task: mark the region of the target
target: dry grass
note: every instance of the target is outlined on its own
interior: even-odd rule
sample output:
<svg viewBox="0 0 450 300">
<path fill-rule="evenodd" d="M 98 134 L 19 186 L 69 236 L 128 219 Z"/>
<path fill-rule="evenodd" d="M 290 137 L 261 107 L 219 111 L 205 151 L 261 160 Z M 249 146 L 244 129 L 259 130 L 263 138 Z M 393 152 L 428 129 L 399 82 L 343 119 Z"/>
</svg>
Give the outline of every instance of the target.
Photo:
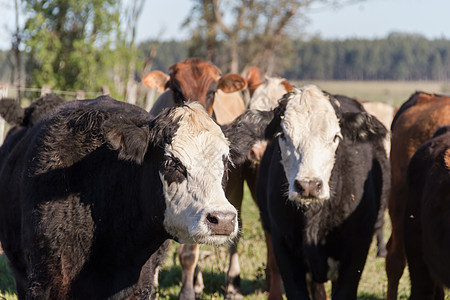
<svg viewBox="0 0 450 300">
<path fill-rule="evenodd" d="M 446 94 L 450 94 L 450 83 L 446 82 L 432 81 L 313 81 L 309 82 L 302 81 L 296 82 L 296 86 L 301 86 L 312 83 L 325 90 L 333 94 L 340 94 L 363 100 L 376 101 L 387 103 L 396 106 L 400 105 L 409 98 L 410 95 L 417 91 L 422 91 L 431 93 Z"/>
</svg>

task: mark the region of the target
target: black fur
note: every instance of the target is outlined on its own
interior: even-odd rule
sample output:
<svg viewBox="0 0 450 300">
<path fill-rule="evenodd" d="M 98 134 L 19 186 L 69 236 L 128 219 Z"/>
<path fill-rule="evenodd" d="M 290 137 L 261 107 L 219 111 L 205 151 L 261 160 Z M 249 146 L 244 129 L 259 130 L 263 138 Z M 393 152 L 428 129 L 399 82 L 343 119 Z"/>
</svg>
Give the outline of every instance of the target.
<svg viewBox="0 0 450 300">
<path fill-rule="evenodd" d="M 230 143 L 230 156 L 231 160 L 234 165 L 241 165 L 247 160 L 249 151 L 255 143 L 261 140 L 272 140 L 275 134 L 279 131 L 279 127 L 281 119 L 281 115 L 284 113 L 285 103 L 281 103 L 278 107 L 271 111 L 247 110 L 237 118 L 230 124 L 222 127 L 224 134 L 228 139 Z"/>
<path fill-rule="evenodd" d="M 103 96 L 92 100 L 72 101 L 59 106 L 31 128 L 20 128 L 9 136 L 0 150 L 0 240 L 16 277 L 18 298 L 85 299 L 114 297 L 123 298 L 134 293 L 142 267 L 148 260 L 150 273 L 164 256 L 159 254 L 150 260 L 150 257 L 170 237 L 163 227 L 165 204 L 162 194 L 162 185 L 158 173 L 165 161 L 163 150 L 166 142 L 170 142 L 178 126 L 169 119 L 170 111 L 152 120 L 149 114 L 140 108 Z M 137 293 L 148 294 L 151 289 L 153 276 L 149 276 L 143 284 L 145 291 L 139 289 Z"/>
<path fill-rule="evenodd" d="M 292 202 L 287 199 L 288 184 L 281 161 L 281 155 L 277 138 L 268 147 L 261 162 L 258 181 L 257 200 L 264 228 L 271 234 L 276 260 L 281 274 L 288 299 L 309 299 L 306 278 L 307 273 L 312 274 L 312 280 L 319 283 L 329 280 L 329 273 L 328 257 L 340 262 L 338 276 L 334 276 L 332 295 L 333 299 L 356 299 L 356 292 L 374 230 L 374 226 L 384 205 L 389 187 L 389 166 L 383 146 L 382 140 L 386 133 L 385 129 L 362 110 L 358 110 L 358 105 L 346 98 L 342 101 L 330 95 L 330 102 L 333 106 L 340 121 L 343 138 L 338 147 L 330 181 L 331 199 L 307 205 Z M 281 102 L 287 101 L 289 94 Z"/>
<path fill-rule="evenodd" d="M 64 103 L 66 100 L 56 95 L 52 94 L 47 94 L 35 100 L 25 109 L 21 108 L 18 102 L 14 99 L 4 98 L 0 100 L 0 115 L 11 125 L 17 126 L 21 126 L 29 128 L 33 126 L 49 112 L 53 109 Z"/>
<path fill-rule="evenodd" d="M 2 98 L 0 101 L 0 116 L 8 123 L 12 125 L 21 125 L 23 121 L 25 112 L 23 108 L 21 108 L 17 101 L 17 100 L 9 98 Z"/>
<path fill-rule="evenodd" d="M 410 272 L 411 284 L 411 299 L 444 299 L 444 286 L 450 287 L 450 173 L 450 160 L 448 156 L 450 152 L 450 125 L 439 128 L 431 139 L 419 148 L 409 162 L 407 173 L 407 190 L 408 194 L 405 213 L 405 230 L 404 234 L 406 255 Z M 446 154 L 448 161 L 444 160 Z"/>
</svg>

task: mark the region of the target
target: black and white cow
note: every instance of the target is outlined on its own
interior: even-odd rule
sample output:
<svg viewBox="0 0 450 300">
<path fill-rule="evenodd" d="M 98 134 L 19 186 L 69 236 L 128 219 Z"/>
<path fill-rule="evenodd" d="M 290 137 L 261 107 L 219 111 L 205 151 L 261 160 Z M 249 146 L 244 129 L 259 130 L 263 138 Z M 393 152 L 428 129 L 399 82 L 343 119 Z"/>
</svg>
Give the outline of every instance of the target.
<svg viewBox="0 0 450 300">
<path fill-rule="evenodd" d="M 237 161 L 241 159 L 225 137 L 219 126 L 215 124 L 200 105 L 194 103 L 164 111 L 155 118 L 139 107 L 103 96 L 92 100 L 70 101 L 56 108 L 31 128 L 21 128 L 20 135 L 10 134 L 0 149 L 0 241 L 14 273 L 19 298 L 81 299 L 104 298 L 125 298 L 134 292 L 143 265 L 169 238 L 185 243 L 202 243 L 219 244 L 229 242 L 238 234 L 237 211 L 226 199 L 222 185 L 231 151 Z M 250 149 L 239 145 L 244 157 Z M 225 132 L 232 134 L 237 126 L 230 126 Z M 239 118 L 244 124 L 246 116 Z"/>
<path fill-rule="evenodd" d="M 358 105 L 345 99 L 341 101 L 323 92 L 314 86 L 306 86 L 301 89 L 296 89 L 282 97 L 278 108 L 283 110 L 278 136 L 268 147 L 262 159 L 258 181 L 257 200 L 264 226 L 270 234 L 277 265 L 283 281 L 287 297 L 291 299 L 309 299 L 309 289 L 314 299 L 323 297 L 325 293 L 321 284 L 329 280 L 333 282 L 332 295 L 333 299 L 356 299 L 357 288 L 372 238 L 375 224 L 382 200 L 386 196 L 389 186 L 389 169 L 383 142 L 386 130 L 376 118 L 362 111 L 355 110 Z"/>
</svg>

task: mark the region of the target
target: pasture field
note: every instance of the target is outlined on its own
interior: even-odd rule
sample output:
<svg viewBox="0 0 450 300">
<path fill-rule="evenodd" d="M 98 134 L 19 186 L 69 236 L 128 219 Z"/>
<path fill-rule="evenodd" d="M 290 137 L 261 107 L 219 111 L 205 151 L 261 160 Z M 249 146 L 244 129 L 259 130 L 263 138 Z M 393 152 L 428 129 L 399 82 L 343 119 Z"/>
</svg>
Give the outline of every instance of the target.
<svg viewBox="0 0 450 300">
<path fill-rule="evenodd" d="M 430 93 L 445 94 L 450 94 L 450 82 L 430 81 L 315 81 L 311 81 L 302 81 L 294 82 L 296 86 L 300 87 L 306 84 L 314 84 L 326 91 L 333 94 L 341 94 L 346 96 L 363 100 L 376 101 L 387 103 L 395 106 L 399 106 L 408 99 L 410 95 L 417 91 L 421 91 Z"/>
<path fill-rule="evenodd" d="M 242 232 L 238 250 L 240 255 L 241 277 L 241 285 L 244 299 L 264 299 L 268 297 L 264 289 L 265 285 L 266 249 L 264 236 L 259 219 L 259 212 L 250 195 L 249 190 L 245 187 L 242 215 Z M 409 82 L 376 81 L 372 82 L 347 81 L 311 81 L 307 82 L 294 82 L 296 86 L 300 87 L 306 84 L 312 83 L 333 94 L 341 94 L 365 100 L 385 102 L 397 106 L 407 100 L 411 94 L 418 90 L 435 93 L 450 94 L 450 84 L 442 82 L 431 82 L 427 81 Z M 215 247 L 211 246 L 200 246 L 202 258 L 198 265 L 202 271 L 205 287 L 202 299 L 224 299 L 225 276 L 228 264 L 228 250 L 226 246 Z M 371 247 L 359 286 L 358 299 L 380 300 L 385 298 L 387 285 L 384 259 L 376 257 L 375 239 Z M 170 247 L 167 258 L 159 275 L 159 299 L 176 299 L 180 289 L 181 271 L 176 254 L 177 245 L 174 241 Z M 0 299 L 16 299 L 14 291 L 14 280 L 7 265 L 5 256 L 0 253 Z M 406 269 L 399 286 L 399 299 L 408 299 L 410 286 L 408 270 Z M 390 225 L 389 218 L 386 212 L 385 241 L 390 237 Z M 447 290 L 445 299 L 450 299 L 450 292 Z M 326 284 L 330 295 L 330 284 Z"/>
</svg>

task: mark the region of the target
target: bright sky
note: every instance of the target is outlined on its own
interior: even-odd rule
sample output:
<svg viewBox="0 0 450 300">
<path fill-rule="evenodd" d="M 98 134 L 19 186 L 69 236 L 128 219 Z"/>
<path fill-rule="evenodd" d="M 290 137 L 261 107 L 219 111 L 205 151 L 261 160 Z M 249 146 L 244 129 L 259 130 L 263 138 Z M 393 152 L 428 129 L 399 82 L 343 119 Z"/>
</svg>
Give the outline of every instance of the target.
<svg viewBox="0 0 450 300">
<path fill-rule="evenodd" d="M 333 9 L 320 7 L 312 9 L 308 15 L 310 22 L 305 29 L 310 35 L 317 34 L 326 39 L 365 38 L 383 38 L 393 31 L 399 32 L 418 33 L 431 39 L 444 37 L 450 40 L 450 0 L 365 0 L 358 3 L 344 6 L 338 9 Z M 170 39 L 183 39 L 187 36 L 187 32 L 179 27 L 191 10 L 192 0 L 147 0 L 138 25 L 137 38 L 138 42 L 151 38 Z M 0 49 L 6 49 L 10 47 L 10 33 L 14 25 L 12 1 L 0 0 Z M 342 0 L 343 4 L 349 0 Z"/>
</svg>

